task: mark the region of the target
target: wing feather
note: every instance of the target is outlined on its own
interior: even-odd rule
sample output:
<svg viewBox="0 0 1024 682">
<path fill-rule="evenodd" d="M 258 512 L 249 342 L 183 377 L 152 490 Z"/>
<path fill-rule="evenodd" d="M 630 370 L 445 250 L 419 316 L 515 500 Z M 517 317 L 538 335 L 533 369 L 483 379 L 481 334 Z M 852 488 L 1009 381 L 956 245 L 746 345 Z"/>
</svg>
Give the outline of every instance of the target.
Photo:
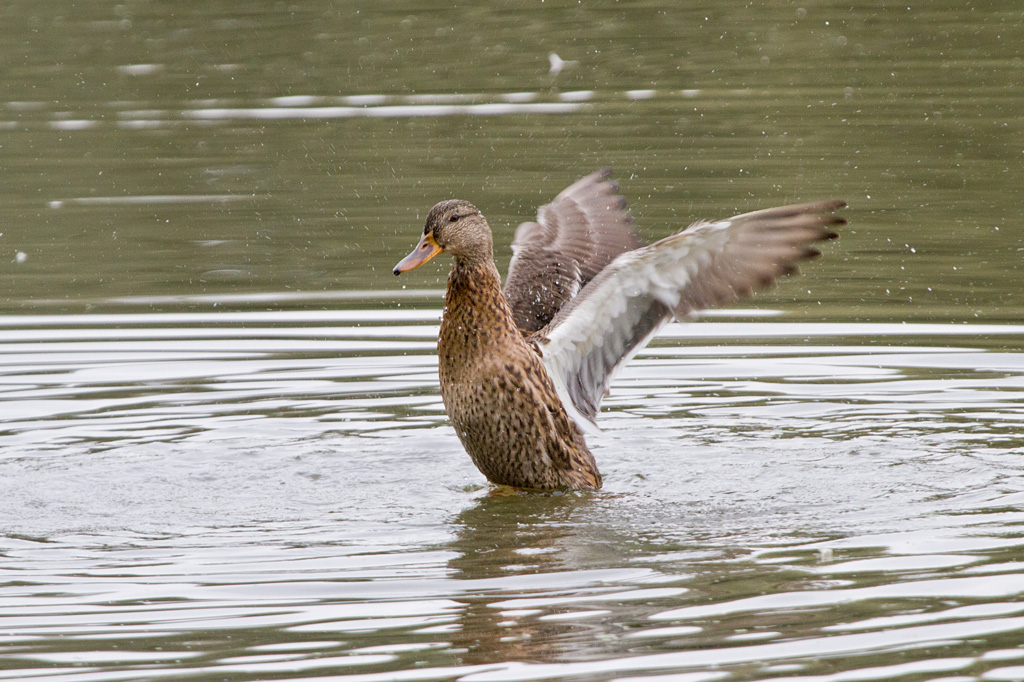
<svg viewBox="0 0 1024 682">
<path fill-rule="evenodd" d="M 518 227 L 512 245 L 513 252 L 504 290 L 518 328 L 525 333 L 537 331 L 549 323 L 561 308 L 618 255 L 641 245 L 632 227 L 632 219 L 627 210 L 625 199 L 618 194 L 618 185 L 610 180 L 610 169 L 603 168 L 579 180 L 561 192 L 552 202 L 541 207 L 536 222 L 525 222 Z"/>
<path fill-rule="evenodd" d="M 832 213 L 846 205 L 843 201 L 826 201 L 761 210 L 721 221 L 696 223 L 682 232 L 617 257 L 551 320 L 547 326 L 532 337 L 567 409 L 581 426 L 594 423 L 601 399 L 616 371 L 634 354 L 642 349 L 662 324 L 672 316 L 680 318 L 695 311 L 735 301 L 773 283 L 776 278 L 797 272 L 797 262 L 821 254 L 812 244 L 838 236 L 830 229 L 846 222 Z"/>
</svg>

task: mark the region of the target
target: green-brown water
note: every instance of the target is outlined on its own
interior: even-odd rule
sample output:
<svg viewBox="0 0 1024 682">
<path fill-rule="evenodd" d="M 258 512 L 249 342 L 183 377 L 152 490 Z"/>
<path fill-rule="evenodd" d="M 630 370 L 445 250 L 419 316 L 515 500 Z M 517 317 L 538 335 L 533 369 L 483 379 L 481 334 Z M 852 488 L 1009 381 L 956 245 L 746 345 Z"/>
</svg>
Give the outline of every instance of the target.
<svg viewBox="0 0 1024 682">
<path fill-rule="evenodd" d="M 416 0 L 398 3 L 298 3 L 12 2 L 0 9 L 0 671 L 0 678 L 72 682 L 127 680 L 389 680 L 656 679 L 676 681 L 1024 680 L 1024 435 L 1023 232 L 1017 200 L 1024 162 L 1024 13 L 1013 3 L 899 5 L 599 2 L 508 2 L 455 8 Z M 434 346 L 446 263 L 394 279 L 390 267 L 414 245 L 431 204 L 454 195 L 475 202 L 490 218 L 503 268 L 514 227 L 581 174 L 612 165 L 642 232 L 652 240 L 695 221 L 806 199 L 846 198 L 849 227 L 804 274 L 739 307 L 670 326 L 615 382 L 592 445 L 607 482 L 596 495 L 493 496 L 446 424 L 436 385 Z M 550 52 L 567 61 L 555 74 Z"/>
</svg>

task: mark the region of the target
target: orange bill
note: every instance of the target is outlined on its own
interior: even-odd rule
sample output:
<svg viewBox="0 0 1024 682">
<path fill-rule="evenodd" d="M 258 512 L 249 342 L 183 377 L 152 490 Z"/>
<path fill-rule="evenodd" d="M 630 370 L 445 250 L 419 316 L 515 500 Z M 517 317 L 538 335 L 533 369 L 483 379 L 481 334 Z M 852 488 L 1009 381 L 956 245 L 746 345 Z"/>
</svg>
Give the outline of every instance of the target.
<svg viewBox="0 0 1024 682">
<path fill-rule="evenodd" d="M 432 234 L 428 233 L 423 235 L 419 242 L 412 252 L 398 263 L 393 270 L 394 274 L 397 275 L 414 269 L 426 263 L 443 250 L 434 239 Z"/>
</svg>

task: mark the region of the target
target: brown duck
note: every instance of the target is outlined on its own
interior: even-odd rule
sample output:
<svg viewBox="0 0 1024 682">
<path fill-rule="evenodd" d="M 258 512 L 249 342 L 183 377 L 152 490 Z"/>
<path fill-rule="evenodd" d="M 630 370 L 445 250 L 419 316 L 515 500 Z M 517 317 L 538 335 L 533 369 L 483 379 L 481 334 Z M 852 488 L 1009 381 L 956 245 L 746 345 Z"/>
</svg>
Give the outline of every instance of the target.
<svg viewBox="0 0 1024 682">
<path fill-rule="evenodd" d="M 797 272 L 796 262 L 821 254 L 812 244 L 838 236 L 830 228 L 846 222 L 832 213 L 846 204 L 835 200 L 767 209 L 715 222 L 698 222 L 679 233 L 642 248 L 632 228 L 632 220 L 607 168 L 575 182 L 539 211 L 537 220 L 519 225 L 512 246 L 513 253 L 504 290 L 493 257 L 492 234 L 486 219 L 474 205 L 464 200 L 441 201 L 430 210 L 418 246 L 393 269 L 396 275 L 415 269 L 443 251 L 455 258 L 448 280 L 438 346 L 441 396 L 457 435 L 479 470 L 493 483 L 531 489 L 595 489 L 601 487 L 601 476 L 581 430 L 594 424 L 601 399 L 617 369 L 644 346 L 665 321 L 742 298 L 782 276 Z"/>
</svg>

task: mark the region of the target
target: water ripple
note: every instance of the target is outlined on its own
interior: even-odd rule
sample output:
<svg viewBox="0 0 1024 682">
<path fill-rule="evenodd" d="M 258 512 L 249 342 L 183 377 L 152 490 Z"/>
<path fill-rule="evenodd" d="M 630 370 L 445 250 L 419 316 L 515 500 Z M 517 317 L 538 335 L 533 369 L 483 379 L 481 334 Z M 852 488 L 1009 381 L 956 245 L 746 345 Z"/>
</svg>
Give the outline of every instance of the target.
<svg viewBox="0 0 1024 682">
<path fill-rule="evenodd" d="M 1012 347 L 1023 331 L 1019 325 L 799 325 L 733 311 L 739 322 L 713 317 L 673 326 L 614 383 L 593 445 L 607 477 L 606 492 L 588 496 L 505 497 L 488 494 L 446 423 L 436 385 L 436 308 L 0 316 L 1 514 L 9 530 L 0 540 L 0 664 L 25 679 L 110 681 L 162 676 L 331 676 L 348 680 L 514 680 L 672 673 L 672 679 L 723 680 L 753 666 L 773 677 L 799 672 L 801 679 L 843 680 L 842 673 L 811 675 L 820 661 L 871 653 L 879 665 L 857 672 L 873 679 L 981 669 L 994 680 L 1016 668 L 998 663 L 1024 630 L 1019 539 L 1024 363 Z M 898 657 L 941 646 L 951 655 L 908 662 Z M 216 643 L 217 655 L 195 653 L 196 639 Z M 966 654 L 979 639 L 991 643 L 990 652 Z"/>
</svg>

